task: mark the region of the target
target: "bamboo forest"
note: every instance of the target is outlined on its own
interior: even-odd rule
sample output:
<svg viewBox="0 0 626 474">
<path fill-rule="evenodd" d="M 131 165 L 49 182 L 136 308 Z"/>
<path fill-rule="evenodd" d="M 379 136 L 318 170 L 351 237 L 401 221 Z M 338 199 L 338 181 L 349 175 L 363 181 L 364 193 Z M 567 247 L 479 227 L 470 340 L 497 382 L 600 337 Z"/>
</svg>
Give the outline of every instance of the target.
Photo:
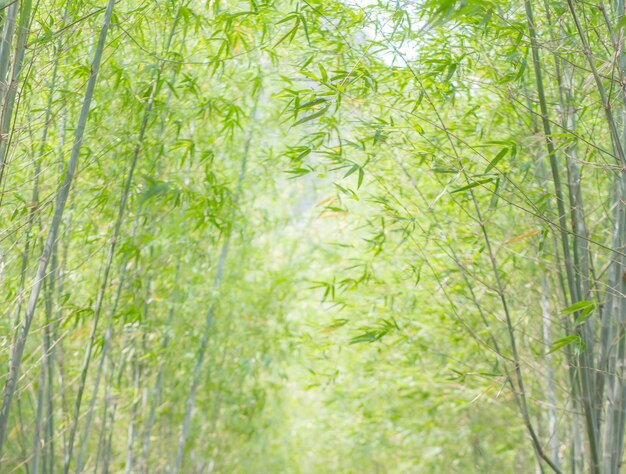
<svg viewBox="0 0 626 474">
<path fill-rule="evenodd" d="M 337 474 L 503 473 L 614 474 L 624 471 L 626 411 L 626 0 L 0 0 L 0 473 Z"/>
</svg>

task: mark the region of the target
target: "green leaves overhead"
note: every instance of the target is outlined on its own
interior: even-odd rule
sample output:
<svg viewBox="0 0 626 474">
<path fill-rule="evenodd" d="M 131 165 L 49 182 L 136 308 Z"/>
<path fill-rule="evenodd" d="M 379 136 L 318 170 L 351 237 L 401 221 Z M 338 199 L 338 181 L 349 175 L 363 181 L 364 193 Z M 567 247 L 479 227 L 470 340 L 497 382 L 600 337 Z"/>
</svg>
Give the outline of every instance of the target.
<svg viewBox="0 0 626 474">
<path fill-rule="evenodd" d="M 98 44 L 107 1 L 0 1 L 3 40 L 0 53 L 0 289 L 6 300 L 0 323 L 0 357 L 10 410 L 0 410 L 0 472 L 139 472 L 292 473 L 535 472 L 617 474 L 622 461 L 625 400 L 621 400 L 625 335 L 622 298 L 626 218 L 623 172 L 626 100 L 619 85 L 626 75 L 623 1 L 593 5 L 578 1 L 422 0 L 415 2 L 356 0 L 181 0 L 111 2 L 111 32 Z M 95 51 L 104 53 L 96 82 L 92 65 Z"/>
</svg>

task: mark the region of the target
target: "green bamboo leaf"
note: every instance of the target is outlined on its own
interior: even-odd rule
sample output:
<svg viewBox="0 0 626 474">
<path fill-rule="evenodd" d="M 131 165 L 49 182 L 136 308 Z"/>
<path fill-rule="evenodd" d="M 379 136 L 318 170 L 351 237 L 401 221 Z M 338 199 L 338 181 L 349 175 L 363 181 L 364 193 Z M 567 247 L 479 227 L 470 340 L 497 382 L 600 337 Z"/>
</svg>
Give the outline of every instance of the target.
<svg viewBox="0 0 626 474">
<path fill-rule="evenodd" d="M 499 152 L 493 160 L 489 163 L 484 172 L 485 174 L 490 172 L 507 154 L 509 150 L 506 146 Z"/>
<path fill-rule="evenodd" d="M 311 172 L 313 170 L 309 168 L 297 167 L 299 168 L 294 168 L 290 170 L 284 171 L 287 173 L 292 175 L 290 178 L 292 179 L 300 177 L 305 175 Z"/>
<path fill-rule="evenodd" d="M 295 126 L 302 124 L 320 117 L 326 113 L 329 108 L 329 106 L 328 105 L 318 111 L 299 120 L 295 123 L 292 125 Z"/>
<path fill-rule="evenodd" d="M 299 24 L 299 20 L 296 20 L 295 26 L 291 29 L 283 36 L 278 40 L 274 46 L 274 48 L 275 48 L 283 42 L 289 38 L 289 43 L 293 42 L 294 37 L 297 32 Z"/>
<path fill-rule="evenodd" d="M 368 331 L 358 336 L 354 337 L 350 339 L 350 344 L 354 344 L 370 342 L 374 342 L 380 339 L 382 336 L 378 333 L 374 331 Z"/>
<path fill-rule="evenodd" d="M 162 195 L 167 193 L 169 188 L 168 184 L 163 182 L 157 182 L 148 188 L 142 195 L 139 203 L 141 207 L 148 201 L 156 197 L 157 196 Z"/>
<path fill-rule="evenodd" d="M 574 325 L 575 327 L 579 326 L 583 324 L 589 319 L 590 319 L 593 314 L 593 309 L 592 311 L 584 312 L 575 320 Z"/>
<path fill-rule="evenodd" d="M 355 172 L 360 168 L 359 165 L 355 164 L 345 173 L 344 178 L 348 177 Z"/>
<path fill-rule="evenodd" d="M 328 102 L 329 100 L 325 98 L 317 98 L 312 100 L 298 106 L 296 110 L 301 110 L 303 109 L 312 107 L 319 104 Z"/>
<path fill-rule="evenodd" d="M 326 71 L 322 63 L 318 63 L 318 68 L 319 68 L 322 79 L 322 82 L 327 82 L 328 80 L 328 76 Z"/>
<path fill-rule="evenodd" d="M 576 342 L 579 348 L 584 348 L 585 344 L 583 340 L 578 336 L 567 336 L 557 340 L 552 343 L 550 351 L 544 355 L 549 355 L 562 348 L 568 345 Z"/>
<path fill-rule="evenodd" d="M 456 193 L 471 189 L 478 186 L 491 182 L 494 178 L 490 178 L 486 179 L 475 181 L 469 184 L 453 190 L 452 189 L 451 194 Z"/>
<path fill-rule="evenodd" d="M 448 72 L 446 78 L 445 77 L 445 82 L 448 82 L 452 77 L 456 71 L 458 66 L 458 64 L 456 63 L 451 63 L 448 68 Z"/>
<path fill-rule="evenodd" d="M 298 16 L 297 14 L 292 12 L 293 13 L 291 13 L 282 19 L 275 23 L 277 24 L 281 24 L 286 22 L 297 17 Z"/>
<path fill-rule="evenodd" d="M 574 304 L 561 310 L 561 313 L 565 314 L 569 314 L 574 313 L 581 311 L 592 311 L 596 308 L 596 303 L 591 300 L 582 300 Z"/>
<path fill-rule="evenodd" d="M 596 302 L 591 300 L 582 300 L 560 311 L 564 314 L 580 313 L 576 319 L 574 325 L 578 326 L 582 324 L 588 320 L 592 316 L 594 311 L 596 307 Z"/>
</svg>

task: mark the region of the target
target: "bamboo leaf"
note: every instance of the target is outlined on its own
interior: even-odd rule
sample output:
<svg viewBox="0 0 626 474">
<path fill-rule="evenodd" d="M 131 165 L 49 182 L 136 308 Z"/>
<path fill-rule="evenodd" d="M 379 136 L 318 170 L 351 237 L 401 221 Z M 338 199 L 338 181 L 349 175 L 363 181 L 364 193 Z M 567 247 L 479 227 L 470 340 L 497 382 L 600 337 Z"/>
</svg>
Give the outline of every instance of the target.
<svg viewBox="0 0 626 474">
<path fill-rule="evenodd" d="M 451 194 L 460 192 L 465 191 L 484 184 L 491 182 L 494 178 L 488 178 L 486 179 L 478 180 L 466 185 L 459 188 L 453 189 L 455 190 L 450 191 Z"/>
<path fill-rule="evenodd" d="M 292 175 L 290 178 L 292 179 L 300 177 L 305 175 L 313 171 L 311 168 L 308 168 L 298 167 L 285 171 L 285 172 Z"/>
<path fill-rule="evenodd" d="M 141 207 L 148 201 L 160 195 L 166 194 L 169 190 L 169 186 L 165 183 L 161 182 L 157 182 L 148 188 L 142 195 L 139 202 Z"/>
<path fill-rule="evenodd" d="M 567 336 L 557 340 L 552 343 L 551 348 L 545 355 L 549 355 L 562 348 L 570 344 L 575 343 L 580 347 L 584 347 L 584 343 L 582 339 L 578 336 Z"/>
<path fill-rule="evenodd" d="M 575 313 L 581 311 L 592 311 L 596 308 L 596 303 L 591 300 L 583 300 L 561 310 L 562 314 L 568 314 Z"/>
<path fill-rule="evenodd" d="M 507 154 L 509 150 L 509 148 L 505 147 L 499 152 L 493 160 L 489 163 L 484 172 L 485 174 L 490 172 Z"/>
<path fill-rule="evenodd" d="M 328 80 L 328 76 L 326 71 L 322 63 L 318 63 L 318 67 L 321 75 L 322 81 L 322 82 L 326 83 Z"/>
<path fill-rule="evenodd" d="M 594 311 L 596 308 L 596 302 L 591 300 L 582 300 L 568 307 L 561 310 L 561 313 L 565 314 L 580 313 L 576 319 L 574 323 L 575 327 L 581 325 L 587 321 L 592 316 Z"/>
<path fill-rule="evenodd" d="M 360 168 L 358 164 L 354 164 L 346 173 L 344 176 L 344 178 L 348 177 L 355 172 Z"/>
<path fill-rule="evenodd" d="M 307 122 L 318 118 L 325 114 L 328 110 L 330 106 L 326 106 L 318 111 L 299 120 L 295 123 L 292 125 L 295 126 L 300 125 Z"/>
<path fill-rule="evenodd" d="M 303 109 L 312 107 L 319 104 L 328 102 L 328 99 L 324 98 L 317 98 L 300 105 L 300 106 L 297 107 L 297 110 L 301 110 Z"/>
</svg>

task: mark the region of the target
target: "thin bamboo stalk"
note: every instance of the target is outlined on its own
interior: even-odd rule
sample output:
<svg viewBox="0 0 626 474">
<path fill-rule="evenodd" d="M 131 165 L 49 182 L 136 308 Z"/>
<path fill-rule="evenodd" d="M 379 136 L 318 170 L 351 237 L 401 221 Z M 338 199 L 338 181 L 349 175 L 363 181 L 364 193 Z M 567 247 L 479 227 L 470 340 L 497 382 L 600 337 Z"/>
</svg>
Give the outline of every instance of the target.
<svg viewBox="0 0 626 474">
<path fill-rule="evenodd" d="M 157 70 L 152 86 L 151 93 L 145 108 L 141 123 L 138 137 L 134 148 L 129 171 L 124 186 L 113 233 L 108 251 L 107 258 L 94 312 L 92 327 L 85 355 L 74 411 L 74 421 L 70 433 L 68 453 L 68 459 L 70 459 L 79 418 L 82 399 L 86 383 L 86 379 L 98 325 L 102 309 L 110 271 L 112 265 L 116 247 L 119 237 L 135 168 L 145 139 L 146 133 L 159 88 L 161 77 L 165 63 L 161 62 Z M 81 448 L 81 453 L 76 472 L 81 472 L 83 459 L 96 395 L 99 385 L 104 360 L 106 353 L 103 351 L 94 388 Z M 168 51 L 175 34 L 180 17 L 182 2 L 178 8 L 173 23 L 166 41 L 166 51 Z M 69 469 L 69 462 L 65 469 L 66 474 Z M 120 288 L 123 283 L 123 277 L 120 283 Z M 116 299 L 119 300 L 119 292 Z M 109 328 L 106 334 L 110 334 Z"/>
<path fill-rule="evenodd" d="M 0 95 L 3 99 L 2 110 L 0 116 L 0 183 L 2 183 L 4 172 L 8 159 L 7 155 L 8 147 L 9 135 L 17 91 L 17 87 L 23 67 L 23 62 L 31 18 L 32 4 L 32 0 L 22 0 L 20 8 L 19 22 L 17 28 L 17 38 L 11 76 L 6 87 L 0 86 L 0 91 L 4 93 Z M 3 56 L 5 52 L 4 46 L 7 46 L 7 51 L 10 41 L 4 42 L 0 53 L 0 81 L 4 80 L 5 74 L 4 67 L 5 65 Z M 14 2 L 16 7 L 18 2 Z M 10 34 L 8 30 L 6 34 Z"/>
<path fill-rule="evenodd" d="M 98 46 L 95 54 L 79 120 L 76 129 L 74 144 L 63 183 L 59 188 L 56 205 L 48 235 L 33 284 L 26 312 L 19 336 L 12 351 L 8 377 L 6 382 L 0 417 L 0 457 L 2 453 L 7 427 L 8 417 L 21 366 L 22 357 L 36 308 L 38 298 L 63 214 L 78 162 L 79 155 L 95 86 L 115 1 L 109 0 L 98 42 Z"/>
<path fill-rule="evenodd" d="M 189 432 L 193 410 L 195 402 L 196 391 L 200 381 L 201 370 L 207 348 L 217 304 L 216 299 L 213 298 L 205 319 L 201 341 L 197 354 L 192 377 L 191 386 L 187 400 L 184 418 L 172 471 L 173 474 L 178 474 L 182 465 L 187 438 Z M 243 184 L 246 176 L 249 152 L 253 133 L 251 128 L 244 146 L 236 188 L 233 200 L 233 206 L 230 217 L 229 230 L 224 238 L 212 287 L 212 293 L 217 295 L 220 291 L 231 241 L 232 232 L 235 226 L 236 208 L 241 196 Z M 255 94 L 252 111 L 250 116 L 253 123 L 256 118 L 257 110 L 261 88 L 258 84 Z"/>
<path fill-rule="evenodd" d="M 572 304 L 581 300 L 576 283 L 575 268 L 571 253 L 568 234 L 565 229 L 569 228 L 566 216 L 565 203 L 553 139 L 543 81 L 535 24 L 530 0 L 525 0 L 525 8 L 531 45 L 533 64 L 541 114 L 541 119 L 544 131 L 544 137 L 548 154 L 556 198 L 561 241 L 569 291 L 569 303 Z M 584 410 L 587 435 L 590 452 L 590 473 L 599 474 L 599 440 L 596 419 L 595 421 L 596 412 L 593 405 L 595 379 L 593 380 L 594 361 L 589 351 L 581 351 L 578 363 L 578 372 L 582 389 L 582 403 Z M 586 341 L 591 342 L 588 326 L 580 329 L 581 337 Z"/>
</svg>

